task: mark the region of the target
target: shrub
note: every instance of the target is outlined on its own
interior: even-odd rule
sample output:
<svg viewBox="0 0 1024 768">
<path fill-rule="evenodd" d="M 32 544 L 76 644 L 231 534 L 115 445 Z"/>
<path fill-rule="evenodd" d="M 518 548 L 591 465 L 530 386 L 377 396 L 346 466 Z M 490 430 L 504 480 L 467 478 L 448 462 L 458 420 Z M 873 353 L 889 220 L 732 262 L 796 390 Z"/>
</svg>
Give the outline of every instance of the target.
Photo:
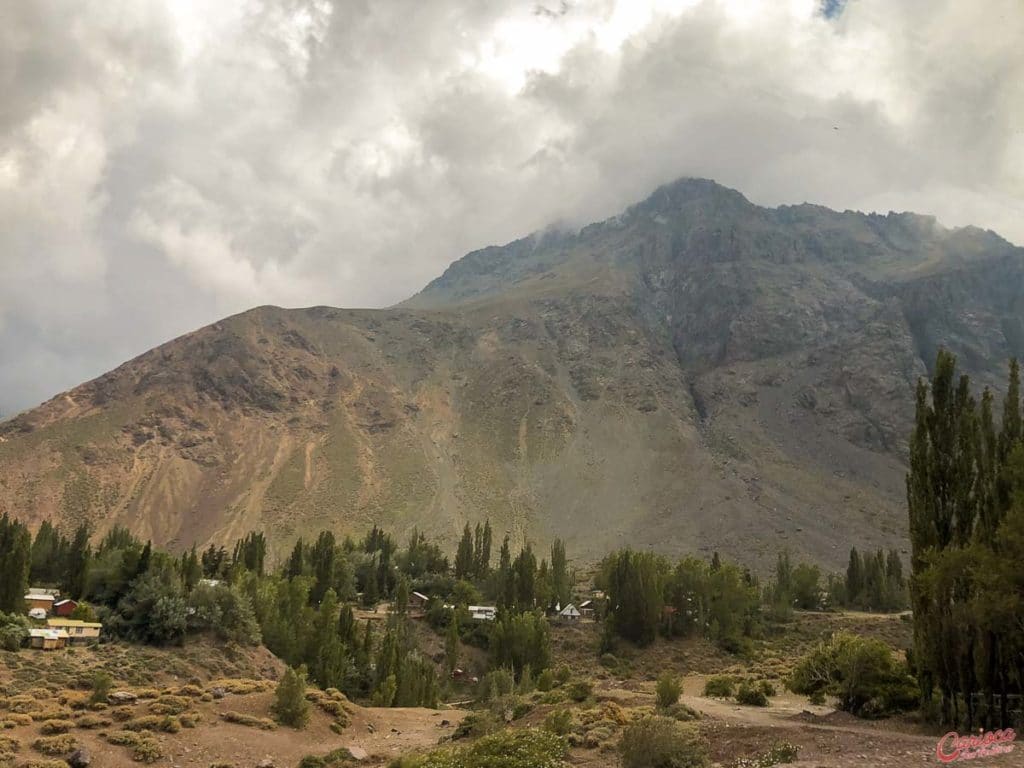
<svg viewBox="0 0 1024 768">
<path fill-rule="evenodd" d="M 554 674 L 555 680 L 558 685 L 564 685 L 571 677 L 571 671 L 569 667 L 563 664 L 556 669 Z"/>
<path fill-rule="evenodd" d="M 489 711 L 477 711 L 468 714 L 454 731 L 452 737 L 454 741 L 461 738 L 485 736 L 500 729 L 500 724 L 494 714 Z"/>
<path fill-rule="evenodd" d="M 557 735 L 562 736 L 568 734 L 572 727 L 572 723 L 573 719 L 571 710 L 564 708 L 551 711 L 545 719 L 544 724 L 545 729 Z"/>
<path fill-rule="evenodd" d="M 33 748 L 46 755 L 53 756 L 59 756 L 68 754 L 76 750 L 79 746 L 77 741 L 72 735 L 66 734 L 38 738 L 33 744 Z"/>
<path fill-rule="evenodd" d="M 777 695 L 777 691 L 774 685 L 769 680 L 761 680 L 758 684 L 759 689 L 763 692 L 766 697 L 773 697 Z"/>
<path fill-rule="evenodd" d="M 51 735 L 67 733 L 76 723 L 65 719 L 49 719 L 42 723 L 39 731 L 43 734 Z"/>
<path fill-rule="evenodd" d="M 555 678 L 554 674 L 550 669 L 546 669 L 538 676 L 536 684 L 537 691 L 546 692 L 551 691 L 555 684 Z"/>
<path fill-rule="evenodd" d="M 866 638 L 843 632 L 836 634 L 820 644 L 798 662 L 786 684 L 793 692 L 810 696 L 825 694 L 839 698 L 839 708 L 861 717 L 877 717 L 914 708 L 917 703 L 917 689 L 914 679 L 899 666 L 888 646 L 882 641 L 872 638 Z"/>
<path fill-rule="evenodd" d="M 261 718 L 233 711 L 227 711 L 220 714 L 221 718 L 227 722 L 233 723 L 250 727 L 255 727 L 264 730 L 271 730 L 275 729 L 277 724 L 274 721 L 267 718 Z"/>
<path fill-rule="evenodd" d="M 450 768 L 454 765 L 465 768 L 563 768 L 568 749 L 565 740 L 556 734 L 540 729 L 528 729 L 506 730 L 483 737 L 471 745 L 461 749 L 442 749 L 421 755 L 402 758 L 397 764 L 402 768 Z"/>
<path fill-rule="evenodd" d="M 110 719 L 99 715 L 87 713 L 79 714 L 75 719 L 75 723 L 76 727 L 84 729 L 92 729 L 110 726 L 112 722 Z"/>
<path fill-rule="evenodd" d="M 298 729 L 305 728 L 309 720 L 309 704 L 305 696 L 306 683 L 304 670 L 297 670 L 287 667 L 276 689 L 274 701 L 271 706 L 271 711 L 274 717 L 279 723 Z"/>
<path fill-rule="evenodd" d="M 104 671 L 100 670 L 93 675 L 91 687 L 92 691 L 89 699 L 90 703 L 106 703 L 113 684 L 113 679 L 111 675 Z"/>
<path fill-rule="evenodd" d="M 770 768 L 775 765 L 792 763 L 797 759 L 799 747 L 789 742 L 778 742 L 767 751 L 754 758 L 742 758 L 735 763 L 735 768 Z"/>
<path fill-rule="evenodd" d="M 732 697 L 734 690 L 734 682 L 732 678 L 727 676 L 712 676 L 706 680 L 704 688 L 704 697 L 727 698 Z"/>
<path fill-rule="evenodd" d="M 681 724 L 667 717 L 645 717 L 624 727 L 619 746 L 621 761 L 624 768 L 703 768 L 710 764 L 708 748 L 694 726 Z"/>
<path fill-rule="evenodd" d="M 768 706 L 768 700 L 763 690 L 758 686 L 754 686 L 745 681 L 739 685 L 735 698 L 738 704 L 749 706 L 756 706 L 763 707 Z"/>
<path fill-rule="evenodd" d="M 656 685 L 656 689 L 657 707 L 664 709 L 669 708 L 677 703 L 682 693 L 682 687 L 680 679 L 671 673 L 666 671 L 659 679 Z"/>
<path fill-rule="evenodd" d="M 676 720 L 683 722 L 699 720 L 702 716 L 698 711 L 687 705 L 681 702 L 680 701 L 663 711 L 663 714 Z"/>
<path fill-rule="evenodd" d="M 570 699 L 577 702 L 583 702 L 592 695 L 592 684 L 588 681 L 578 680 L 567 686 L 566 692 Z"/>
</svg>

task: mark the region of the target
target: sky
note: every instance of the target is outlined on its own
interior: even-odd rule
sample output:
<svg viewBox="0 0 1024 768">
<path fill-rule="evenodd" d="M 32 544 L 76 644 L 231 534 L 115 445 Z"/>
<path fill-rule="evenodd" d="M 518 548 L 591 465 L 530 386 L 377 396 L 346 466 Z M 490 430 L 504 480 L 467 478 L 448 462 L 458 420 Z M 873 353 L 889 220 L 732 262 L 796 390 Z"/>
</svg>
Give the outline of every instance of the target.
<svg viewBox="0 0 1024 768">
<path fill-rule="evenodd" d="M 606 218 L 679 176 L 711 177 L 763 205 L 813 202 L 839 209 L 930 212 L 948 227 L 976 224 L 1024 244 L 1024 5 L 1018 0 L 548 0 L 533 3 L 504 0 L 0 0 L 0 413 L 9 415 L 95 376 L 170 338 L 256 305 L 382 307 L 406 299 L 467 251 L 509 241 L 557 222 L 574 226 Z"/>
</svg>

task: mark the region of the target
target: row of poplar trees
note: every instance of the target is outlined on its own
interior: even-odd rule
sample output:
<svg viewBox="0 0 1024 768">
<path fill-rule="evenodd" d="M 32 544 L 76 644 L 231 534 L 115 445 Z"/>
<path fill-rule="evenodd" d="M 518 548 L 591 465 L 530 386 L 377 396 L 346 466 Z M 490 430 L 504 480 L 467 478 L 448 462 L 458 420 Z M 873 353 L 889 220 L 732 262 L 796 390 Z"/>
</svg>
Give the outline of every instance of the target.
<svg viewBox="0 0 1024 768">
<path fill-rule="evenodd" d="M 1024 682 L 1024 454 L 1018 362 L 1011 362 L 1007 389 L 997 426 L 995 396 L 987 389 L 976 400 L 967 376 L 956 377 L 956 357 L 941 350 L 930 386 L 921 381 L 917 387 L 916 420 L 910 443 L 910 470 L 906 481 L 912 550 L 910 591 L 914 616 L 914 646 L 910 660 L 920 684 L 924 710 L 948 725 L 1006 727 L 1020 716 L 1020 696 Z"/>
</svg>

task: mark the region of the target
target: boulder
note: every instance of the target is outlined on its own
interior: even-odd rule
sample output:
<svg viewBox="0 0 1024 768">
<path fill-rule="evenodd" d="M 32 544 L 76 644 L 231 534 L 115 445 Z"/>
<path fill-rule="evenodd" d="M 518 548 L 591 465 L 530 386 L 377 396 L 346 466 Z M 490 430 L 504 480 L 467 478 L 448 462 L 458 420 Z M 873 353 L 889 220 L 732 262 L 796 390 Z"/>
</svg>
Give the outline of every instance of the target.
<svg viewBox="0 0 1024 768">
<path fill-rule="evenodd" d="M 135 703 L 138 699 L 136 694 L 126 691 L 114 691 L 108 695 L 108 700 L 117 704 L 124 704 Z"/>
<path fill-rule="evenodd" d="M 66 760 L 70 768 L 88 768 L 91 764 L 91 755 L 89 751 L 83 747 L 73 752 Z"/>
<path fill-rule="evenodd" d="M 368 759 L 368 754 L 366 750 L 357 746 L 349 746 L 346 748 L 352 760 L 361 761 Z"/>
</svg>

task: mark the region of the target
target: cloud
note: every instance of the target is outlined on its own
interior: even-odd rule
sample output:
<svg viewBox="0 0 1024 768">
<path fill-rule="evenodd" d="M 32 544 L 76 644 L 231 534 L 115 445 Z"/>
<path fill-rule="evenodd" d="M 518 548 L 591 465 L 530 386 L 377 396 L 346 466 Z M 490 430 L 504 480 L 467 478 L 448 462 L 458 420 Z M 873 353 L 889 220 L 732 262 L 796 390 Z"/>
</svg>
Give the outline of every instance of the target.
<svg viewBox="0 0 1024 768">
<path fill-rule="evenodd" d="M 1016 0 L 989 3 L 786 0 L 585 0 L 543 3 L 394 0 L 226 0 L 216 3 L 154 1 L 77 3 L 0 1 L 5 5 L 0 37 L 0 348 L 0 412 L 24 408 L 174 336 L 255 304 L 384 306 L 409 296 L 467 250 L 507 241 L 557 221 L 581 224 L 614 214 L 661 183 L 685 174 L 712 177 L 767 205 L 811 201 L 839 208 L 933 212 L 946 225 L 978 224 L 1024 242 L 1024 53 L 1024 17 Z"/>
</svg>

